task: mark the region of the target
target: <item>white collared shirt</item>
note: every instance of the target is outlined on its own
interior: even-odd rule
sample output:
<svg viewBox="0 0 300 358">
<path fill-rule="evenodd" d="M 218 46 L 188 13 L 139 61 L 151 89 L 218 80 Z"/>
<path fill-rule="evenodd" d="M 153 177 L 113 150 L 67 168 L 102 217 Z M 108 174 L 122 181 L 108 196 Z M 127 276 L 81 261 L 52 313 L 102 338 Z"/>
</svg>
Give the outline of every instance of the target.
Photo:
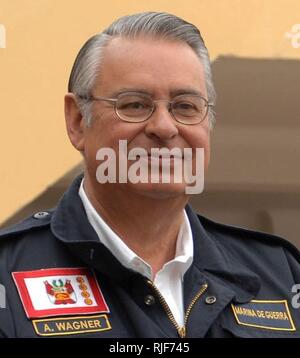
<svg viewBox="0 0 300 358">
<path fill-rule="evenodd" d="M 177 239 L 175 258 L 164 265 L 161 270 L 157 272 L 153 282 L 160 292 L 166 301 L 174 317 L 179 325 L 183 327 L 184 320 L 183 285 L 183 276 L 191 265 L 193 260 L 193 239 L 190 224 L 187 215 L 184 210 L 184 220 L 180 228 Z M 152 281 L 153 277 L 151 266 L 131 250 L 123 241 L 107 224 L 97 212 L 91 203 L 86 194 L 83 187 L 83 179 L 79 191 L 79 195 L 83 203 L 88 220 L 96 232 L 101 243 L 106 246 L 122 265 L 141 274 Z"/>
</svg>

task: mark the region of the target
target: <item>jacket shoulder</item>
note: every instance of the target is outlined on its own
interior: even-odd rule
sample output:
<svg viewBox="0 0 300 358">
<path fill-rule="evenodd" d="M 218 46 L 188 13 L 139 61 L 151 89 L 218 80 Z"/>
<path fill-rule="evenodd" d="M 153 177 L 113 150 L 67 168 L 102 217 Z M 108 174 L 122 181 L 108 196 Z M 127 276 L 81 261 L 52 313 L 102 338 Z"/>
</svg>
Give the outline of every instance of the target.
<svg viewBox="0 0 300 358">
<path fill-rule="evenodd" d="M 274 247 L 280 247 L 291 253 L 297 260 L 300 264 L 300 252 L 298 248 L 288 241 L 282 237 L 264 232 L 249 229 L 225 224 L 216 222 L 212 220 L 201 215 L 197 214 L 198 218 L 208 234 L 211 234 L 212 237 L 226 245 L 226 243 L 231 244 L 227 241 L 236 241 L 240 245 L 246 245 L 249 249 L 249 240 L 253 242 L 253 244 L 261 246 L 261 248 Z M 225 236 L 226 240 L 222 240 Z"/>
<path fill-rule="evenodd" d="M 10 237 L 17 236 L 20 234 L 24 233 L 44 227 L 50 224 L 51 218 L 54 211 L 54 209 L 49 209 L 51 210 L 37 212 L 18 223 L 13 225 L 6 228 L 0 229 L 0 240 Z"/>
</svg>

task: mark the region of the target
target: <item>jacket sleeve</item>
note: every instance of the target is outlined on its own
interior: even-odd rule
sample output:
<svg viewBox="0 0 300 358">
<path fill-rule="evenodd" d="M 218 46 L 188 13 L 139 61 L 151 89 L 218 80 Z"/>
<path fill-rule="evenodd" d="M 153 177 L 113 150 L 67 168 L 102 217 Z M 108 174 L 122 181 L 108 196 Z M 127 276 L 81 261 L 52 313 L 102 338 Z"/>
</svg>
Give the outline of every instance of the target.
<svg viewBox="0 0 300 358">
<path fill-rule="evenodd" d="M 299 284 L 300 286 L 300 253 L 293 254 L 291 251 L 287 250 L 285 250 L 286 257 L 291 271 L 291 273 L 294 279 L 295 284 Z"/>
<path fill-rule="evenodd" d="M 286 250 L 286 256 L 290 269 L 294 284 L 289 288 L 290 290 L 290 294 L 291 298 L 290 303 L 291 308 L 294 312 L 294 317 L 299 317 L 299 313 L 300 305 L 300 254 L 295 253 L 289 252 L 291 251 Z M 298 328 L 300 331 L 300 318 L 299 318 L 298 323 Z"/>
</svg>

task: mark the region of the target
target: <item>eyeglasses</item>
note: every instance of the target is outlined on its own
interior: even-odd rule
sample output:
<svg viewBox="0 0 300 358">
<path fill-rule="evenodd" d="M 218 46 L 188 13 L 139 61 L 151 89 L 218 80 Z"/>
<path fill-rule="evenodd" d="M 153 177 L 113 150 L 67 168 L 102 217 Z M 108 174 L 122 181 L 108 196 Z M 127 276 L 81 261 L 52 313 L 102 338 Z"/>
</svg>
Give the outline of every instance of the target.
<svg viewBox="0 0 300 358">
<path fill-rule="evenodd" d="M 116 115 L 122 120 L 128 122 L 136 123 L 145 121 L 150 118 L 156 109 L 156 102 L 167 102 L 169 111 L 175 120 L 183 124 L 190 125 L 200 124 L 206 117 L 210 107 L 213 107 L 213 104 L 208 102 L 205 98 L 199 95 L 189 94 L 185 94 L 174 97 L 172 101 L 166 100 L 154 100 L 149 96 L 138 93 L 132 92 L 130 93 L 122 93 L 116 98 L 112 98 L 88 96 L 77 96 L 80 98 L 89 101 L 105 101 L 113 103 Z"/>
</svg>

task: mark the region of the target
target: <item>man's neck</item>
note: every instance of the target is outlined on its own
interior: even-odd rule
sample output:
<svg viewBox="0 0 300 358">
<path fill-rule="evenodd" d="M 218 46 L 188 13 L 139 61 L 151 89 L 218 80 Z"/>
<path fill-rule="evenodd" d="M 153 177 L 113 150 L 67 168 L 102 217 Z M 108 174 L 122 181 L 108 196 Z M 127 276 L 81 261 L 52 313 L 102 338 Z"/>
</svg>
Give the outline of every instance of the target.
<svg viewBox="0 0 300 358">
<path fill-rule="evenodd" d="M 154 275 L 162 268 L 165 263 L 175 258 L 177 236 L 184 218 L 183 211 L 187 201 L 187 197 L 177 197 L 158 199 L 121 189 L 115 185 L 110 184 L 105 187 L 102 185 L 103 190 L 99 191 L 94 190 L 92 184 L 86 176 L 84 183 L 84 188 L 85 192 L 95 209 L 106 222 L 118 235 L 130 249 L 149 264 L 151 265 Z"/>
</svg>

